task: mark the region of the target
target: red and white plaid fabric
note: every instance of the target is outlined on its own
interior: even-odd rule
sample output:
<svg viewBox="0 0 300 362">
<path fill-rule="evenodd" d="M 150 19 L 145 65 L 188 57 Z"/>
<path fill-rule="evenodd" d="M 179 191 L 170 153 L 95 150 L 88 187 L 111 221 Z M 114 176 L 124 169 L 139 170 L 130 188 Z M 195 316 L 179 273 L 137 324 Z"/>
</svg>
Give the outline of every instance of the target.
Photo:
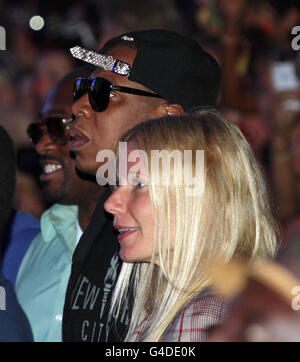
<svg viewBox="0 0 300 362">
<path fill-rule="evenodd" d="M 229 304 L 208 290 L 203 292 L 192 300 L 176 317 L 165 333 L 160 341 L 163 342 L 202 342 L 206 340 L 208 329 L 221 323 L 225 320 L 230 308 Z M 151 320 L 151 315 L 141 323 L 141 324 L 138 330 L 133 333 L 136 335 L 136 341 L 141 341 L 143 338 L 143 334 L 147 326 Z"/>
</svg>

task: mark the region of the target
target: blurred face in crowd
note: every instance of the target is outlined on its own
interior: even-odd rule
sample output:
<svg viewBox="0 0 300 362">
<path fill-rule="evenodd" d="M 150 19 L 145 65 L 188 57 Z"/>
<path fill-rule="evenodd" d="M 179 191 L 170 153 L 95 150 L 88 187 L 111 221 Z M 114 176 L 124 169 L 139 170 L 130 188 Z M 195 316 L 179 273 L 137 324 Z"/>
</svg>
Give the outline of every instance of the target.
<svg viewBox="0 0 300 362">
<path fill-rule="evenodd" d="M 65 52 L 59 51 L 50 51 L 38 58 L 36 66 L 36 76 L 34 86 L 34 90 L 36 95 L 41 99 L 45 99 L 47 95 L 49 89 L 60 79 L 66 74 L 71 71 L 73 66 L 72 59 Z"/>
<path fill-rule="evenodd" d="M 127 179 L 120 179 L 121 175 L 117 175 L 119 179 L 118 186 L 106 202 L 104 206 L 106 211 L 114 215 L 114 228 L 119 232 L 118 239 L 120 246 L 120 256 L 124 261 L 129 262 L 150 261 L 152 256 L 154 235 L 154 224 L 153 211 L 148 188 L 147 170 L 144 164 L 140 163 L 138 176 L 134 167 L 137 162 L 128 162 L 126 158 L 121 155 L 120 162 L 126 162 L 128 172 Z M 136 149 L 133 143 L 128 142 L 128 153 Z"/>
<path fill-rule="evenodd" d="M 300 156 L 299 158 L 300 152 L 300 123 L 299 123 L 293 127 L 292 130 L 290 138 L 291 147 L 292 165 L 293 170 L 295 174 L 299 179 L 300 177 Z"/>
<path fill-rule="evenodd" d="M 115 91 L 111 91 L 109 105 L 103 112 L 97 112 L 92 109 L 87 93 L 85 94 L 73 104 L 72 111 L 76 117 L 76 121 L 72 128 L 70 147 L 76 156 L 76 165 L 80 170 L 94 174 L 96 173 L 97 169 L 102 164 L 96 161 L 96 156 L 99 151 L 104 150 L 115 150 L 118 138 L 126 131 L 131 128 L 136 124 L 144 120 L 158 117 L 163 115 L 161 105 L 165 100 L 149 97 L 136 95 Z M 127 78 L 101 68 L 97 68 L 89 77 L 101 77 L 106 79 L 115 85 L 124 86 L 149 91 L 142 85 L 132 81 Z M 105 53 L 132 65 L 136 54 L 136 50 L 121 45 L 117 45 Z"/>
<path fill-rule="evenodd" d="M 40 180 L 42 184 L 44 196 L 49 202 L 53 202 L 65 204 L 76 204 L 78 200 L 79 195 L 83 195 L 88 192 L 91 183 L 84 180 L 79 177 L 75 168 L 75 162 L 70 153 L 69 144 L 69 140 L 64 144 L 53 142 L 45 131 L 36 146 L 36 150 L 39 156 L 42 168 L 42 172 L 40 176 Z M 73 100 L 73 86 L 74 78 L 64 82 L 58 86 L 54 86 L 49 93 L 41 112 L 41 120 L 45 120 L 49 117 L 72 118 L 72 112 L 71 108 Z M 79 76 L 87 76 L 82 74 Z"/>
</svg>

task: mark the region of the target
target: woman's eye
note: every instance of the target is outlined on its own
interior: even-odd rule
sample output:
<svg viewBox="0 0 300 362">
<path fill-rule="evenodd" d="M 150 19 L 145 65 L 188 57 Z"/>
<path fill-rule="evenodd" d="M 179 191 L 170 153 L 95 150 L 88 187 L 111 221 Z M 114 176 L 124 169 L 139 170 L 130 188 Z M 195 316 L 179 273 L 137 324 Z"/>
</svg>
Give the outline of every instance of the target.
<svg viewBox="0 0 300 362">
<path fill-rule="evenodd" d="M 147 183 L 147 179 L 146 178 L 142 178 L 134 173 L 133 174 L 129 173 L 128 175 L 127 182 L 128 186 L 133 190 L 141 189 L 148 185 Z"/>
<path fill-rule="evenodd" d="M 137 179 L 134 178 L 130 180 L 129 178 L 128 183 L 135 189 L 143 189 L 141 188 L 145 187 L 145 183 L 142 181 L 138 179 Z"/>
<path fill-rule="evenodd" d="M 141 188 L 145 187 L 145 185 L 142 181 L 138 181 L 138 183 L 134 186 L 137 188 Z"/>
</svg>

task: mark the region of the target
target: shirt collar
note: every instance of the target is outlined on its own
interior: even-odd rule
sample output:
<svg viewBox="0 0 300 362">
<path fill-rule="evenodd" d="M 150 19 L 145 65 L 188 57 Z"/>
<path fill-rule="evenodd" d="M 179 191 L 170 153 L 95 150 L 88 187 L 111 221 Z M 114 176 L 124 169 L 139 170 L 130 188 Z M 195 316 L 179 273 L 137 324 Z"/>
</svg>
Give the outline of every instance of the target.
<svg viewBox="0 0 300 362">
<path fill-rule="evenodd" d="M 58 236 L 62 238 L 68 244 L 74 241 L 74 236 L 70 235 L 70 233 L 77 233 L 76 224 L 78 217 L 78 206 L 74 205 L 67 205 L 55 204 L 44 212 L 41 218 L 41 233 L 43 238 L 45 242 L 49 242 Z"/>
</svg>

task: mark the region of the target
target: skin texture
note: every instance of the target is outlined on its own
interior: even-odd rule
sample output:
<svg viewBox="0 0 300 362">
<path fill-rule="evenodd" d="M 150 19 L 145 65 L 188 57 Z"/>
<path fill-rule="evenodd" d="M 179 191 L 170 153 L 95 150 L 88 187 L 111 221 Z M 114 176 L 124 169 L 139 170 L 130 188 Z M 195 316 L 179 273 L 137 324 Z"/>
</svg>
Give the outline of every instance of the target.
<svg viewBox="0 0 300 362">
<path fill-rule="evenodd" d="M 69 146 L 69 142 L 62 145 L 53 142 L 47 133 L 44 134 L 36 146 L 36 150 L 39 156 L 42 168 L 47 164 L 61 164 L 63 168 L 46 175 L 43 170 L 40 177 L 45 198 L 52 203 L 58 203 L 68 205 L 77 204 L 79 207 L 79 224 L 84 230 L 90 219 L 93 210 L 103 190 L 94 180 L 87 180 L 79 176 L 75 168 L 75 163 L 74 158 L 71 158 Z M 53 87 L 49 93 L 41 112 L 41 120 L 51 116 L 57 116 L 65 118 L 72 118 L 72 112 L 71 108 L 73 100 L 72 93 L 74 77 L 60 84 Z M 88 76 L 84 73 L 83 76 Z"/>
<path fill-rule="evenodd" d="M 127 178 L 121 178 L 117 171 L 118 183 L 119 185 L 105 203 L 104 207 L 106 211 L 114 215 L 114 226 L 117 230 L 121 228 L 137 228 L 133 231 L 127 232 L 123 234 L 119 234 L 118 238 L 120 245 L 120 257 L 127 262 L 150 261 L 152 256 L 154 235 L 154 223 L 152 206 L 149 194 L 148 187 L 147 171 L 144 164 L 138 161 L 136 162 L 128 162 L 121 153 L 121 162 L 126 162 L 128 171 Z M 128 143 L 128 153 L 136 149 L 132 143 Z M 140 166 L 138 174 L 132 167 L 139 163 Z"/>
<path fill-rule="evenodd" d="M 111 94 L 110 103 L 106 110 L 102 112 L 95 112 L 91 107 L 87 93 L 73 104 L 72 110 L 76 118 L 71 133 L 71 137 L 75 137 L 78 133 L 82 136 L 86 143 L 76 148 L 72 140 L 70 145 L 72 150 L 76 155 L 76 166 L 81 170 L 95 175 L 98 167 L 102 164 L 96 161 L 96 155 L 101 150 L 115 150 L 118 138 L 126 131 L 141 121 L 166 115 L 168 111 L 175 114 L 183 111 L 180 105 L 171 105 L 165 100 L 113 91 Z M 91 77 L 102 77 L 108 80 L 115 85 L 125 86 L 150 91 L 140 84 L 131 81 L 126 77 L 121 76 L 109 71 L 105 71 L 101 68 L 97 68 L 91 75 Z M 107 55 L 111 55 L 115 58 L 126 62 L 132 64 L 137 51 L 120 45 L 108 50 Z"/>
</svg>

